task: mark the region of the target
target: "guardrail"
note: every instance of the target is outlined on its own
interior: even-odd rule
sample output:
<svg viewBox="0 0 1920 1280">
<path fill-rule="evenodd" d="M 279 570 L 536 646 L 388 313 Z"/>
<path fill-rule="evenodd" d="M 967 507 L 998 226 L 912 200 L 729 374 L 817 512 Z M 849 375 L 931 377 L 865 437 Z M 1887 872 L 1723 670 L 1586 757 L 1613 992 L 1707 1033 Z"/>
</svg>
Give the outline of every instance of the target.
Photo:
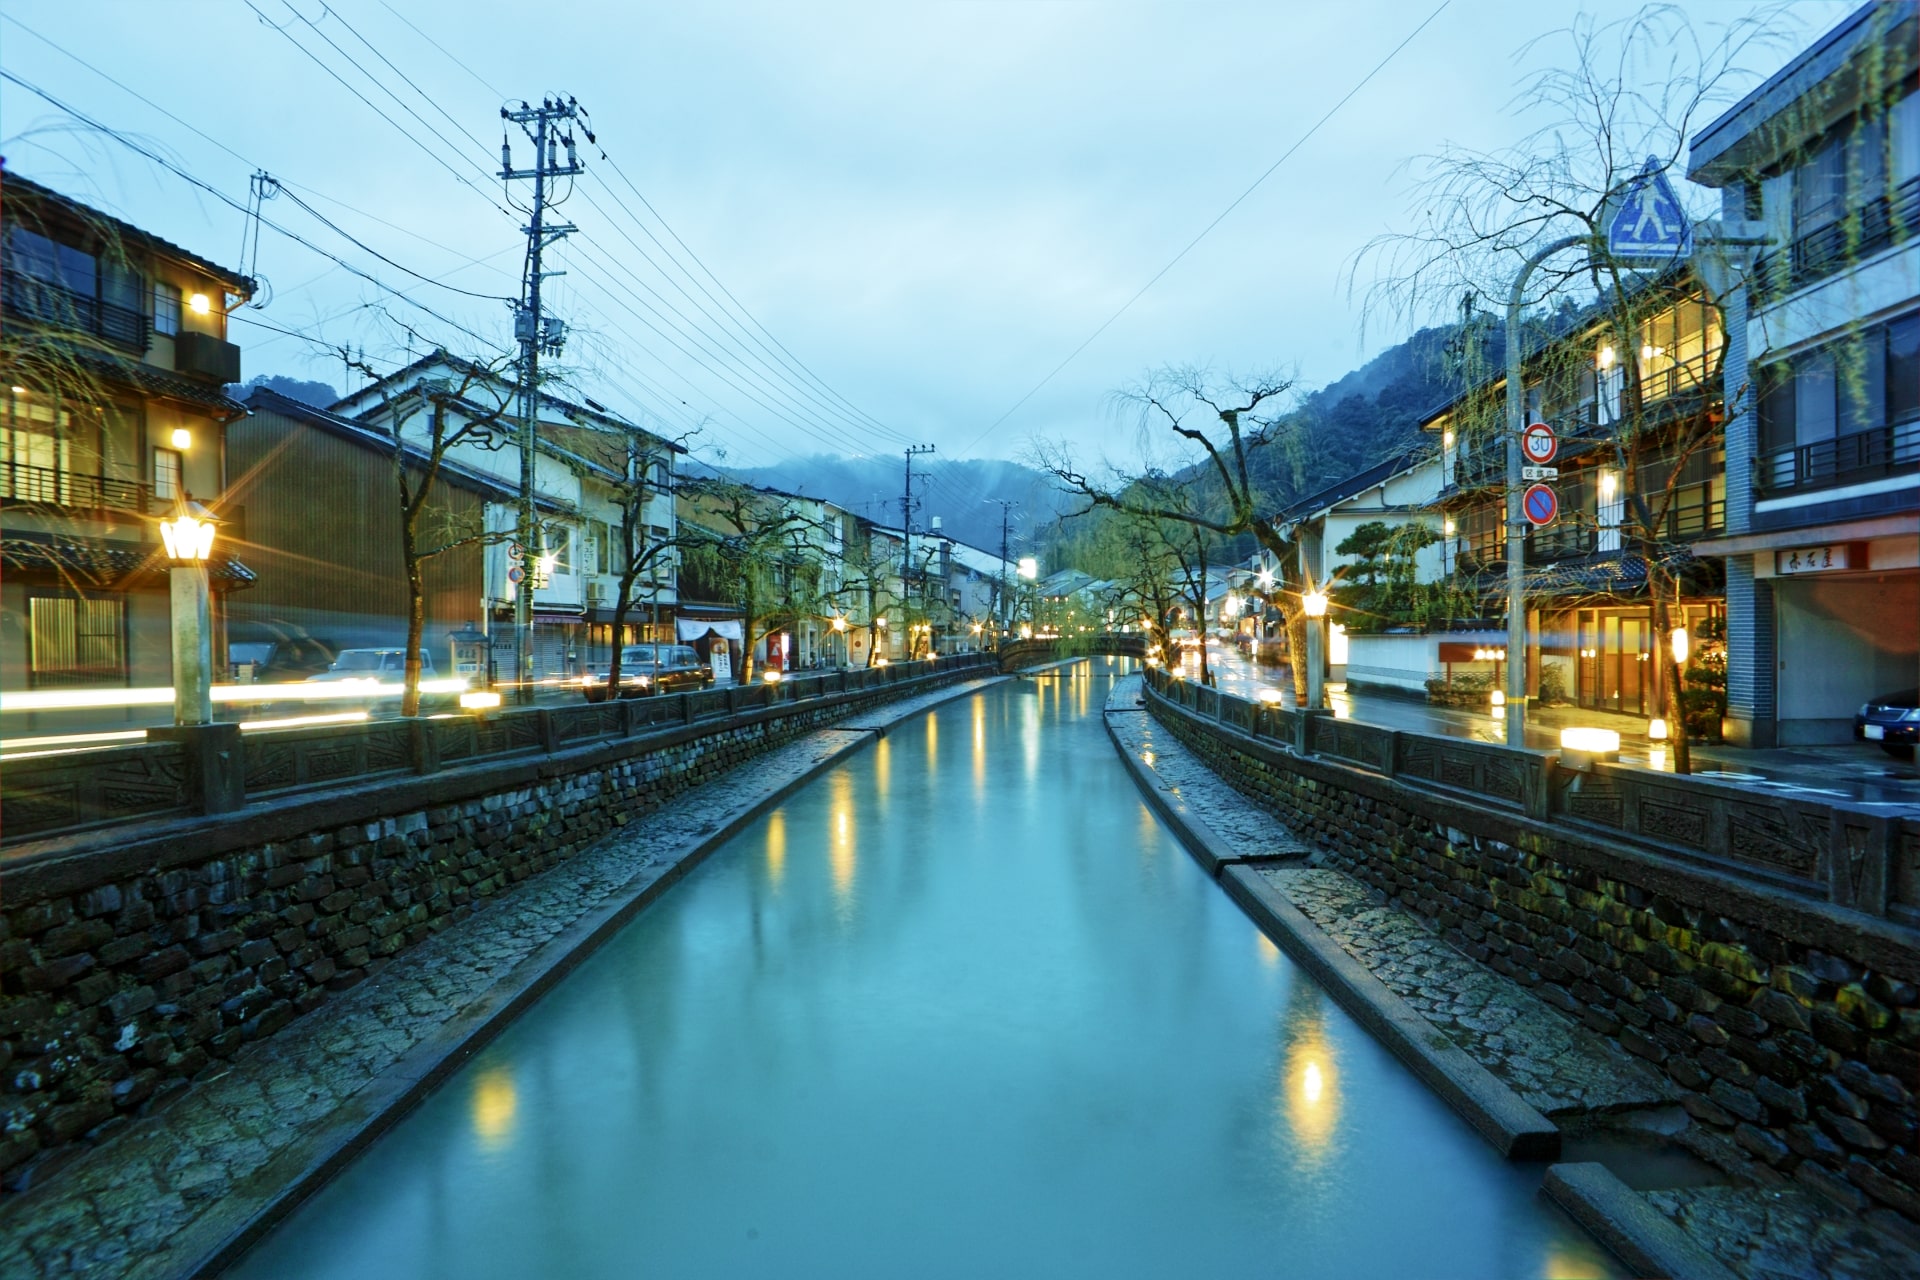
<svg viewBox="0 0 1920 1280">
<path fill-rule="evenodd" d="M 750 711 L 807 708 L 822 701 L 975 668 L 998 669 L 994 654 L 966 654 L 878 667 L 789 677 L 782 681 L 566 707 L 514 708 L 491 712 L 240 733 L 234 724 L 155 732 L 148 742 L 104 749 L 9 760 L 0 779 L 0 813 L 5 845 L 135 820 L 228 811 L 255 800 L 399 775 L 424 774 L 529 753 L 550 754 L 586 745 L 676 730 Z"/>
<path fill-rule="evenodd" d="M 1771 888 L 1920 927 L 1920 820 L 1880 806 L 1775 794 L 1712 778 L 1668 774 L 1602 761 L 1571 767 L 1559 752 L 1515 748 L 1408 730 L 1397 730 L 1252 701 L 1152 668 L 1145 673 L 1151 696 L 1219 730 L 1271 748 L 1317 757 L 1487 810 L 1604 836 Z"/>
</svg>

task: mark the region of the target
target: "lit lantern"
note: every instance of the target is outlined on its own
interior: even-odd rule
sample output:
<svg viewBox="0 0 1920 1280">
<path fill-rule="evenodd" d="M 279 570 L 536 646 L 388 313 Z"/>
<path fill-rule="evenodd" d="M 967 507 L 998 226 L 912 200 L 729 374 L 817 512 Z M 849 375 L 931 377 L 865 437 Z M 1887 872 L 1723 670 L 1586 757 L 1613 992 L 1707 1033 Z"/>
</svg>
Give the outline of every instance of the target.
<svg viewBox="0 0 1920 1280">
<path fill-rule="evenodd" d="M 1690 634 L 1686 627 L 1682 626 L 1673 628 L 1670 635 L 1671 648 L 1676 664 L 1683 666 L 1687 663 L 1690 652 Z"/>
<path fill-rule="evenodd" d="M 217 524 L 199 504 L 183 501 L 176 506 L 172 518 L 158 522 L 167 557 L 179 565 L 202 565 L 210 558 Z"/>
<path fill-rule="evenodd" d="M 1664 741 L 1668 736 L 1668 726 L 1666 720 L 1660 717 L 1655 717 L 1649 721 L 1647 735 L 1650 740 L 1657 741 Z"/>
</svg>

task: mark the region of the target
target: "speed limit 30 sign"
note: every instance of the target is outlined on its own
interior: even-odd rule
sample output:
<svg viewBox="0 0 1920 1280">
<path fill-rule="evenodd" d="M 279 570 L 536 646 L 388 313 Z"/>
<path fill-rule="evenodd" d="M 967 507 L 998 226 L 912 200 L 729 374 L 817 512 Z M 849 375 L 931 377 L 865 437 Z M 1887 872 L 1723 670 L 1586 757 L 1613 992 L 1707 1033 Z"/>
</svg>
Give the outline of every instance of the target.
<svg viewBox="0 0 1920 1280">
<path fill-rule="evenodd" d="M 1521 448 L 1526 461 L 1536 465 L 1543 465 L 1551 462 L 1557 454 L 1557 439 L 1554 432 L 1547 424 L 1536 422 L 1527 426 L 1522 433 Z"/>
</svg>

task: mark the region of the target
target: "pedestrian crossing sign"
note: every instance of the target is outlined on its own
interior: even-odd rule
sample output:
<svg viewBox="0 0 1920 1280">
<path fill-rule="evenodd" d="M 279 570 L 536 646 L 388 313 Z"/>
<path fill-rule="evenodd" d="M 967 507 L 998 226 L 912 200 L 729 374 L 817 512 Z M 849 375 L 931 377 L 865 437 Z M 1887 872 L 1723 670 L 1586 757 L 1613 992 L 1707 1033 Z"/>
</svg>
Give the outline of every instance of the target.
<svg viewBox="0 0 1920 1280">
<path fill-rule="evenodd" d="M 1630 181 L 1607 225 L 1607 250 L 1613 257 L 1633 263 L 1638 259 L 1655 266 L 1689 257 L 1692 247 L 1692 227 L 1661 162 L 1655 157 L 1649 157 L 1641 172 Z"/>
</svg>

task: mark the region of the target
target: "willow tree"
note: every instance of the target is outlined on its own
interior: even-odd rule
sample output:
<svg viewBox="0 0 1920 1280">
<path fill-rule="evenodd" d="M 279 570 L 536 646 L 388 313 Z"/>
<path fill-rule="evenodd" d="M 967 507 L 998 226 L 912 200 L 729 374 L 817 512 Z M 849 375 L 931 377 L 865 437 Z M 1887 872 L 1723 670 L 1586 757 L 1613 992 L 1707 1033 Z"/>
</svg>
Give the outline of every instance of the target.
<svg viewBox="0 0 1920 1280">
<path fill-rule="evenodd" d="M 808 535 L 813 523 L 785 496 L 724 479 L 688 481 L 680 486 L 682 531 L 679 537 L 684 571 L 711 593 L 741 608 L 743 629 L 741 683 L 752 681 L 755 649 L 761 640 L 812 612 L 820 599 L 821 565 L 808 551 Z"/>
<path fill-rule="evenodd" d="M 1745 65 L 1779 43 L 1765 20 L 1746 17 L 1700 29 L 1675 7 L 1657 6 L 1611 24 L 1580 16 L 1567 30 L 1528 44 L 1522 56 L 1554 48 L 1557 61 L 1524 80 L 1515 99 L 1541 126 L 1509 147 L 1487 152 L 1450 146 L 1415 160 L 1411 205 L 1419 229 L 1377 238 L 1358 255 L 1348 278 L 1366 294 L 1368 316 L 1418 325 L 1449 316 L 1462 296 L 1506 298 L 1527 269 L 1520 331 L 1501 333 L 1501 343 L 1521 345 L 1529 389 L 1539 388 L 1539 408 L 1549 416 L 1586 409 L 1577 426 L 1617 467 L 1617 495 L 1595 495 L 1595 511 L 1562 522 L 1570 533 L 1587 533 L 1595 550 L 1634 554 L 1644 566 L 1644 591 L 1656 634 L 1671 631 L 1671 607 L 1694 536 L 1676 536 L 1675 501 L 1719 443 L 1724 412 L 1715 412 L 1722 354 L 1717 310 L 1687 268 L 1616 257 L 1607 250 L 1608 225 L 1647 168 L 1681 172 L 1694 127 L 1711 119 L 1751 81 Z M 1457 404 L 1451 423 L 1458 459 L 1486 449 L 1501 455 L 1511 426 L 1493 376 Z M 1713 314 L 1687 332 L 1687 359 L 1657 336 L 1663 319 L 1695 303 Z M 1669 724 L 1683 725 L 1678 664 L 1667 645 L 1657 645 Z M 1668 411 L 1676 378 L 1691 378 L 1700 411 L 1675 415 Z M 1691 767 L 1685 732 L 1675 735 L 1675 767 Z M 1623 595 L 1636 595 L 1637 570 L 1619 575 Z M 1697 225 L 1705 207 L 1673 211 Z"/>
</svg>

